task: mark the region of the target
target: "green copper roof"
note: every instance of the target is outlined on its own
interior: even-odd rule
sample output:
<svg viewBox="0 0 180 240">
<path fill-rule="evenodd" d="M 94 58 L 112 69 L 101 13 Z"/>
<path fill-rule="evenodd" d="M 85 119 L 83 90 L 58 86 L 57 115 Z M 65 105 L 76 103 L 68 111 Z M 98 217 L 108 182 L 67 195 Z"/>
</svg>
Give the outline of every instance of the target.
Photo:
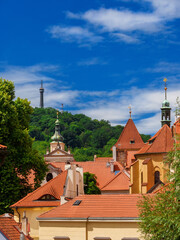
<svg viewBox="0 0 180 240">
<path fill-rule="evenodd" d="M 165 99 L 162 104 L 163 109 L 164 108 L 168 108 L 166 107 L 170 108 L 170 102 L 166 99 Z"/>
<path fill-rule="evenodd" d="M 63 138 L 61 134 L 60 133 L 60 123 L 58 117 L 58 113 L 57 116 L 57 120 L 55 122 L 55 132 L 53 136 L 50 138 L 54 141 L 58 141 L 56 142 L 60 141 L 63 141 Z"/>
</svg>

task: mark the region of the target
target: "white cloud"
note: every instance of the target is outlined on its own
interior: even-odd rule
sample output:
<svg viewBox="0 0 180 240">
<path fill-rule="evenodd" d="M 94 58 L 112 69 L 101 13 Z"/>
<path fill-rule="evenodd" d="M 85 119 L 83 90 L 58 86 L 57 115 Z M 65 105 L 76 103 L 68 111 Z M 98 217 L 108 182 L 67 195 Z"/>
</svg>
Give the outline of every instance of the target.
<svg viewBox="0 0 180 240">
<path fill-rule="evenodd" d="M 115 37 L 118 41 L 121 41 L 127 43 L 136 43 L 140 42 L 137 38 L 123 33 L 112 33 L 111 35 Z"/>
<path fill-rule="evenodd" d="M 67 12 L 67 17 L 74 19 L 80 19 L 86 21 L 90 25 L 94 26 L 97 32 L 101 34 L 105 32 L 110 33 L 110 36 L 116 36 L 118 39 L 127 43 L 138 43 L 139 37 L 134 37 L 134 32 L 136 32 L 136 35 L 142 33 L 146 34 L 159 33 L 163 34 L 163 30 L 165 30 L 168 22 L 178 18 L 180 18 L 180 0 L 144 0 L 146 1 L 136 0 L 140 4 L 144 4 L 145 2 L 149 3 L 149 9 L 145 11 L 133 11 L 129 9 L 108 8 L 92 9 L 82 13 L 77 13 Z"/>
<path fill-rule="evenodd" d="M 166 19 L 172 19 L 179 18 L 180 16 L 180 1 L 178 0 L 145 0 L 151 3 L 154 9 L 156 15 L 157 15 Z"/>
<path fill-rule="evenodd" d="M 132 88 L 128 90 L 96 91 L 86 91 L 75 89 L 64 89 L 65 82 L 61 81 L 61 85 L 54 77 L 47 77 L 46 75 L 57 71 L 57 66 L 50 65 L 43 66 L 45 65 L 38 65 L 30 66 L 25 68 L 16 66 L 7 66 L 5 70 L 0 75 L 7 79 L 9 75 L 13 77 L 8 79 L 14 81 L 16 88 L 16 96 L 23 98 L 27 98 L 31 101 L 33 106 L 39 106 L 39 94 L 40 80 L 44 79 L 45 96 L 44 97 L 46 107 L 52 107 L 59 108 L 63 102 L 65 109 L 68 109 L 74 113 L 83 113 L 95 119 L 103 119 L 108 120 L 113 124 L 125 124 L 129 116 L 128 106 L 132 104 L 132 117 L 136 123 L 140 132 L 143 133 L 147 133 L 151 134 L 157 131 L 160 127 L 160 112 L 161 104 L 164 99 L 164 94 L 163 85 L 161 89 L 149 87 L 143 89 L 137 88 Z M 176 97 L 180 96 L 180 83 L 172 84 L 169 80 L 168 89 L 168 99 L 171 103 L 171 107 L 174 109 L 176 101 Z M 172 111 L 172 116 L 174 115 Z"/>
<path fill-rule="evenodd" d="M 109 9 L 102 8 L 98 10 L 90 10 L 81 15 L 81 18 L 93 24 L 101 27 L 106 31 L 112 32 L 115 31 L 138 31 L 136 30 L 147 32 L 155 32 L 160 30 L 162 26 L 161 25 L 161 20 L 158 16 L 153 13 L 133 12 L 129 10 L 125 10 Z"/>
<path fill-rule="evenodd" d="M 158 73 L 165 73 L 180 74 L 180 63 L 176 63 L 164 62 L 160 62 L 153 68 L 148 68 L 147 71 Z"/>
<path fill-rule="evenodd" d="M 51 34 L 52 38 L 55 38 L 60 39 L 64 41 L 71 42 L 84 43 L 94 43 L 101 42 L 103 38 L 101 36 L 97 36 L 93 33 L 88 30 L 88 29 L 77 26 L 62 27 L 60 26 L 52 26 L 48 28 L 47 31 Z"/>
<path fill-rule="evenodd" d="M 94 58 L 86 59 L 82 60 L 77 63 L 79 66 L 85 66 L 100 65 L 104 65 L 108 63 L 96 57 Z"/>
</svg>

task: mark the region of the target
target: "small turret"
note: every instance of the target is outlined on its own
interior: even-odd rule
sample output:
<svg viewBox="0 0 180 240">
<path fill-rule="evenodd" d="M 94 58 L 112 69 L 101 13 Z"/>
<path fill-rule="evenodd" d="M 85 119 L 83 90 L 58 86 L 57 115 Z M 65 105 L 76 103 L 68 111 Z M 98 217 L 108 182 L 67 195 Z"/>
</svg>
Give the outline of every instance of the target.
<svg viewBox="0 0 180 240">
<path fill-rule="evenodd" d="M 165 82 L 165 89 L 164 87 L 165 93 L 165 99 L 162 104 L 161 113 L 161 126 L 165 125 L 166 123 L 170 128 L 171 122 L 171 110 L 170 103 L 167 99 L 167 88 L 166 84 L 167 80 L 166 77 L 163 81 Z"/>
<path fill-rule="evenodd" d="M 59 114 L 57 111 L 57 120 L 55 122 L 55 132 L 53 136 L 51 138 L 53 141 L 58 142 L 60 141 L 63 142 L 63 138 L 61 134 L 60 133 L 60 123 L 58 118 L 58 114 Z"/>
</svg>

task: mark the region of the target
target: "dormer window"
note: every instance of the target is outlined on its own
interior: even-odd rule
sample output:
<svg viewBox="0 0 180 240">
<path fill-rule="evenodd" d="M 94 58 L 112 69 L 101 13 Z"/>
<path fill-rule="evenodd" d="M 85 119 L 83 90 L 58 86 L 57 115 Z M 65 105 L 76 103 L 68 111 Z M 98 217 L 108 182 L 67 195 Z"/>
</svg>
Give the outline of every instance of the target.
<svg viewBox="0 0 180 240">
<path fill-rule="evenodd" d="M 57 199 L 53 196 L 49 194 L 45 194 L 47 195 L 44 195 L 40 198 L 37 200 L 48 201 L 59 200 Z"/>
<path fill-rule="evenodd" d="M 130 140 L 130 144 L 134 144 L 135 142 L 135 140 Z"/>
</svg>

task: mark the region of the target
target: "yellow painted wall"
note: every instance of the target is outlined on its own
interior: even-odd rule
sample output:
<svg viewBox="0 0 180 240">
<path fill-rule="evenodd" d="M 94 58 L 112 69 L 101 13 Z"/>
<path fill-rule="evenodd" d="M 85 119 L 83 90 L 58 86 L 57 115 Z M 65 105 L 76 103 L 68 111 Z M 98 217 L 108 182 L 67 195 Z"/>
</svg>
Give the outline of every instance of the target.
<svg viewBox="0 0 180 240">
<path fill-rule="evenodd" d="M 39 227 L 39 240 L 54 240 L 54 237 L 57 236 L 65 236 L 70 238 L 70 240 L 86 240 L 86 223 L 84 222 L 44 222 L 40 222 Z"/>
<path fill-rule="evenodd" d="M 83 222 L 40 222 L 39 233 L 39 240 L 53 240 L 55 236 L 65 236 L 70 238 L 70 240 L 94 240 L 94 237 L 109 237 L 113 240 L 120 240 L 124 237 L 135 237 L 140 239 L 140 234 L 138 231 L 138 224 L 129 222 L 129 223 L 107 222 L 87 222 L 89 223 Z"/>
<path fill-rule="evenodd" d="M 139 175 L 138 177 L 139 171 L 139 163 L 138 161 L 131 166 L 131 181 L 132 187 L 130 188 L 130 192 L 131 194 L 136 193 L 140 192 L 139 191 Z"/>
<path fill-rule="evenodd" d="M 154 174 L 157 169 L 160 173 L 160 180 L 165 183 L 167 182 L 167 166 L 165 166 L 164 161 L 164 156 L 167 154 L 163 153 L 158 153 L 160 154 L 147 154 L 139 155 L 137 158 L 137 162 L 133 165 L 131 167 L 131 183 L 132 185 L 130 193 L 146 193 L 150 188 L 154 186 Z M 147 183 L 147 185 L 146 186 L 142 186 L 141 175 L 141 171 L 143 174 L 143 183 Z M 143 164 L 143 161 L 147 158 L 151 158 L 151 159 L 147 164 Z"/>
<path fill-rule="evenodd" d="M 20 218 L 24 217 L 23 216 L 23 212 L 26 211 L 26 216 L 28 219 L 29 224 L 30 222 L 30 236 L 35 239 L 33 240 L 38 240 L 39 238 L 39 224 L 36 218 L 43 213 L 48 211 L 54 208 L 55 207 L 43 207 L 39 208 L 18 208 L 18 212 L 20 213 Z M 16 222 L 19 222 L 19 216 L 16 210 L 14 209 L 13 208 L 14 212 L 14 218 Z M 21 223 L 21 218 L 20 221 Z"/>
</svg>

